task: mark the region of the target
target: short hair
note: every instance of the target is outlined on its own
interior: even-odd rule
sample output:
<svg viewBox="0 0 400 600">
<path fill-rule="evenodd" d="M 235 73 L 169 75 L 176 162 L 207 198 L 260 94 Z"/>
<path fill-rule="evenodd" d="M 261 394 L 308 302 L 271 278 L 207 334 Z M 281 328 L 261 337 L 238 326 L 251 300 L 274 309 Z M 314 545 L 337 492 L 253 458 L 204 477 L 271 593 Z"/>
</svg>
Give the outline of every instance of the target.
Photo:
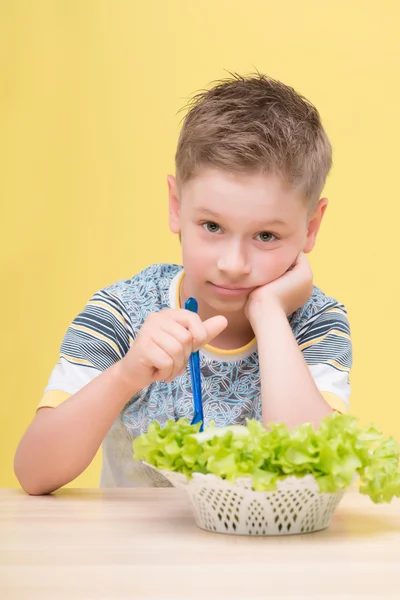
<svg viewBox="0 0 400 600">
<path fill-rule="evenodd" d="M 210 167 L 236 173 L 251 173 L 260 172 L 277 174 L 290 186 L 296 188 L 314 206 L 318 201 L 332 164 L 332 149 L 327 135 L 322 125 L 319 113 L 312 103 L 292 88 L 263 74 L 257 73 L 246 76 L 230 73 L 230 77 L 216 82 L 211 88 L 197 93 L 187 105 L 188 111 L 184 119 L 175 157 L 177 182 L 179 187 L 194 177 L 205 167 Z"/>
</svg>

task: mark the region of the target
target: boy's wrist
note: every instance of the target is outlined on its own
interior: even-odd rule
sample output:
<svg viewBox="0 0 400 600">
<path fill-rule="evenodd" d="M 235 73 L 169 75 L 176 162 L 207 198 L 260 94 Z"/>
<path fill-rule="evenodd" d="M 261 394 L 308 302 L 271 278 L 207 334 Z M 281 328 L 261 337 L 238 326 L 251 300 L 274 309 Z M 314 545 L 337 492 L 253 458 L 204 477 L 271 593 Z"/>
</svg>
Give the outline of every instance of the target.
<svg viewBox="0 0 400 600">
<path fill-rule="evenodd" d="M 115 382 L 116 388 L 118 391 L 118 397 L 128 397 L 128 400 L 141 389 L 146 386 L 140 387 L 132 376 L 131 372 L 127 369 L 123 358 L 109 368 L 112 373 Z"/>
<path fill-rule="evenodd" d="M 278 299 L 271 296 L 270 298 L 266 297 L 262 299 L 253 301 L 246 310 L 247 316 L 254 332 L 257 337 L 257 331 L 264 328 L 271 319 L 276 319 L 282 317 L 287 319 L 284 308 L 283 308 Z"/>
</svg>

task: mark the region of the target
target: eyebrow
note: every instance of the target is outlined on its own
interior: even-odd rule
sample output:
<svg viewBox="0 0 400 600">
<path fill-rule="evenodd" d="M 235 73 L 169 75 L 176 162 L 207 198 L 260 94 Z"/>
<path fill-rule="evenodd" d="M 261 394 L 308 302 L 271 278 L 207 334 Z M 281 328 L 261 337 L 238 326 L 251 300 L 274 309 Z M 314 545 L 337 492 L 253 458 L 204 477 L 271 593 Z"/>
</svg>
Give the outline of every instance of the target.
<svg viewBox="0 0 400 600">
<path fill-rule="evenodd" d="M 221 214 L 214 212 L 209 209 L 205 208 L 196 208 L 197 212 L 203 213 L 207 214 L 216 219 L 219 220 L 225 218 Z M 280 219 L 273 219 L 269 221 L 262 221 L 263 226 L 269 226 L 282 225 L 286 225 L 288 224 L 284 221 Z M 258 222 L 261 223 L 261 221 Z"/>
</svg>

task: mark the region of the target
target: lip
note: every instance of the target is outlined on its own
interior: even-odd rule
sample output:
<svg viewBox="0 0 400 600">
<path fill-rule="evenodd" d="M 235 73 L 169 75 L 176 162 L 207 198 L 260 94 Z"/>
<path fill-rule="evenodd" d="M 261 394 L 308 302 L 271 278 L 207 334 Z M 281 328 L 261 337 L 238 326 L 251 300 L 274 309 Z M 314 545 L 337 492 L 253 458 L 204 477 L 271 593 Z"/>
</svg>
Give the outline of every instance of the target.
<svg viewBox="0 0 400 600">
<path fill-rule="evenodd" d="M 220 286 L 214 284 L 210 282 L 210 284 L 213 290 L 214 291 L 218 294 L 223 296 L 227 296 L 234 297 L 246 295 L 252 291 L 252 288 L 236 288 Z"/>
</svg>

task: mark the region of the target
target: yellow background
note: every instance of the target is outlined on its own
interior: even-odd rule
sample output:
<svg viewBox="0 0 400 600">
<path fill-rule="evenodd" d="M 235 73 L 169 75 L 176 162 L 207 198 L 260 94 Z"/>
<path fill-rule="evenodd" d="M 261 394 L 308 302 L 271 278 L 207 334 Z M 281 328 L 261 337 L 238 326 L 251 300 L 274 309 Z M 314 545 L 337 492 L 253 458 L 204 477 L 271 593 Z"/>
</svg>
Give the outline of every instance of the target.
<svg viewBox="0 0 400 600">
<path fill-rule="evenodd" d="M 364 422 L 373 421 L 400 439 L 398 384 L 399 295 L 398 252 L 400 206 L 398 187 L 400 123 L 399 110 L 400 43 L 399 39 L 400 3 L 393 1 L 342 0 L 338 2 L 250 0 L 92 0 L 0 0 L 0 87 L 1 315 L 0 486 L 17 486 L 12 464 L 16 445 L 30 421 L 57 357 L 58 349 L 67 326 L 94 291 L 121 278 L 126 278 L 153 262 L 180 262 L 179 243 L 168 231 L 166 174 L 171 172 L 181 116 L 176 114 L 192 93 L 231 71 L 246 73 L 256 69 L 290 84 L 318 106 L 334 148 L 334 166 L 326 190 L 330 203 L 316 249 L 311 257 L 316 284 L 348 305 L 354 346 L 352 411 Z M 97 486 L 100 456 L 72 485 Z"/>
</svg>

